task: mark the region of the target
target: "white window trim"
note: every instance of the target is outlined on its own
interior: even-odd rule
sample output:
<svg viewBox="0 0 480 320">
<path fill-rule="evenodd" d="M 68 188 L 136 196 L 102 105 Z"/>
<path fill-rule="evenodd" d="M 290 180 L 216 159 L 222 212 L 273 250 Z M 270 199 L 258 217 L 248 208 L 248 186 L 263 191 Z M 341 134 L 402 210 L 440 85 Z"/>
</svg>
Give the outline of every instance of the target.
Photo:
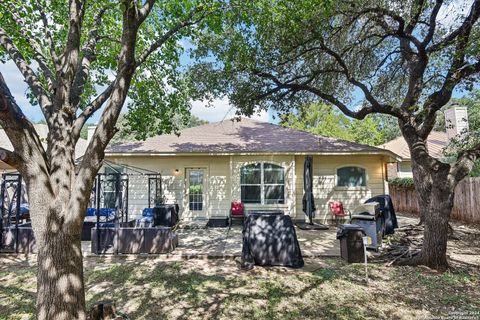
<svg viewBox="0 0 480 320">
<path fill-rule="evenodd" d="M 264 206 L 272 205 L 285 205 L 286 203 L 285 191 L 286 185 L 285 177 L 286 175 L 286 169 L 283 165 L 269 161 L 255 161 L 253 162 L 244 163 L 240 168 L 240 198 L 242 201 L 242 197 L 241 190 L 242 186 L 260 186 L 260 203 L 252 202 L 245 202 L 246 205 L 266 205 Z M 264 184 L 264 164 L 271 164 L 283 168 L 283 178 L 284 184 Z M 260 164 L 260 184 L 242 184 L 241 181 L 242 169 L 247 166 L 248 166 L 253 164 Z M 270 186 L 283 186 L 283 203 L 265 203 L 265 185 Z"/>
</svg>

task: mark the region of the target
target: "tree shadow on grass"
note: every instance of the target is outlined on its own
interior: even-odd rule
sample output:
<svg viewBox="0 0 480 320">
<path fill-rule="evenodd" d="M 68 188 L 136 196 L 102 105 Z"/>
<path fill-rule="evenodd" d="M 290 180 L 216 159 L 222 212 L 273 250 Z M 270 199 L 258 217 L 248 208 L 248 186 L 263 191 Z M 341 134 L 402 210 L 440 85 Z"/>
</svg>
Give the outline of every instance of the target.
<svg viewBox="0 0 480 320">
<path fill-rule="evenodd" d="M 16 315 L 20 320 L 20 318 L 25 319 L 24 316 L 29 315 L 32 319 L 35 312 L 35 301 L 36 295 L 34 291 L 29 291 L 18 286 L 14 286 L 10 285 L 6 286 L 0 284 L 0 319 L 15 319 Z"/>
<path fill-rule="evenodd" d="M 87 296 L 89 305 L 99 300 L 109 298 L 115 300 L 119 309 L 128 313 L 130 319 L 155 319 L 172 318 L 177 319 L 224 318 L 239 319 L 243 318 L 266 319 L 276 319 L 281 312 L 281 305 L 286 303 L 292 296 L 297 297 L 306 295 L 320 284 L 336 279 L 336 274 L 332 272 L 314 275 L 300 288 L 283 283 L 280 279 L 285 271 L 279 268 L 279 273 L 272 269 L 253 272 L 242 272 L 233 264 L 234 271 L 216 274 L 208 269 L 208 265 L 190 270 L 184 269 L 184 262 L 161 262 L 150 268 L 140 263 L 132 263 L 122 266 L 114 266 L 108 269 L 86 274 L 87 280 L 87 288 L 90 292 Z M 293 310 L 291 314 L 293 319 L 298 314 Z M 298 277 L 297 281 L 306 281 Z"/>
</svg>

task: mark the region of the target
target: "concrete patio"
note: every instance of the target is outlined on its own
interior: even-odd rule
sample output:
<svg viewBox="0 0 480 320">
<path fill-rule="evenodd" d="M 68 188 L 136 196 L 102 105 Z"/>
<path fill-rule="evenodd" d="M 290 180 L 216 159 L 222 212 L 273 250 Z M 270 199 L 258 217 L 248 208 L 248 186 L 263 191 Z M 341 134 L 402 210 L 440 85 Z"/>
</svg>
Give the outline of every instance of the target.
<svg viewBox="0 0 480 320">
<path fill-rule="evenodd" d="M 206 228 L 204 223 L 200 224 L 196 223 L 184 223 L 176 232 L 179 237 L 179 245 L 172 253 L 159 255 L 161 256 L 183 258 L 183 259 L 198 258 L 214 259 L 217 258 L 232 258 L 241 257 L 242 245 L 242 225 L 234 225 L 231 229 L 225 228 Z M 336 238 L 336 226 L 332 225 L 328 230 L 314 231 L 299 230 L 296 226 L 296 232 L 303 257 L 325 257 L 340 256 L 340 251 L 339 242 Z M 399 226 L 418 223 L 417 219 L 401 215 L 397 215 Z M 90 242 L 83 242 L 83 249 L 84 255 L 92 255 L 90 248 Z"/>
<path fill-rule="evenodd" d="M 179 245 L 172 254 L 180 255 L 185 258 L 203 256 L 210 258 L 232 258 L 241 256 L 242 246 L 242 226 L 238 225 L 234 225 L 229 231 L 228 228 L 202 228 L 192 229 L 186 228 L 177 230 L 179 237 Z M 296 228 L 297 237 L 304 257 L 331 256 L 340 256 L 340 251 L 339 244 L 336 238 L 336 230 L 335 226 L 330 226 L 329 230 L 315 231 L 306 231 Z"/>
</svg>

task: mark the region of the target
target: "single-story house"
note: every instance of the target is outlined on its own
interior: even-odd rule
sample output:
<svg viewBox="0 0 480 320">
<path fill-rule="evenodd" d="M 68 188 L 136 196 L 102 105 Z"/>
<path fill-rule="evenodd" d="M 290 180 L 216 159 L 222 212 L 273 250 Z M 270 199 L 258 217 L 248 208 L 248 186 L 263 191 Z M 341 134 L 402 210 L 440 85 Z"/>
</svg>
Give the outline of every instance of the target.
<svg viewBox="0 0 480 320">
<path fill-rule="evenodd" d="M 322 219 L 328 218 L 328 202 L 334 200 L 343 201 L 347 208 L 353 208 L 374 195 L 389 193 L 386 181 L 386 163 L 398 161 L 398 156 L 389 150 L 332 138 L 325 137 L 268 123 L 241 117 L 241 121 L 226 120 L 182 130 L 179 136 L 172 134 L 158 136 L 135 142 L 128 142 L 109 147 L 105 154 L 105 159 L 112 163 L 140 168 L 161 173 L 164 199 L 166 203 L 178 203 L 180 207 L 180 217 L 184 219 L 208 219 L 228 216 L 231 202 L 238 200 L 244 202 L 246 210 L 264 210 L 279 209 L 296 219 L 306 219 L 302 209 L 304 160 L 306 155 L 313 155 L 313 189 L 317 218 Z M 133 198 L 128 201 L 129 217 L 140 216 L 145 202 L 136 202 Z M 147 194 L 146 186 L 130 186 L 129 194 Z M 132 189 L 144 187 L 144 191 Z"/>
<path fill-rule="evenodd" d="M 397 137 L 397 138 L 377 147 L 388 150 L 396 154 L 400 157 L 401 161 L 394 163 L 387 163 L 387 179 L 400 178 L 413 178 L 412 169 L 412 162 L 409 148 L 407 143 L 403 137 Z M 431 156 L 441 159 L 443 156 L 443 150 L 447 147 L 449 139 L 446 132 L 432 131 L 427 140 L 427 147 Z"/>
</svg>

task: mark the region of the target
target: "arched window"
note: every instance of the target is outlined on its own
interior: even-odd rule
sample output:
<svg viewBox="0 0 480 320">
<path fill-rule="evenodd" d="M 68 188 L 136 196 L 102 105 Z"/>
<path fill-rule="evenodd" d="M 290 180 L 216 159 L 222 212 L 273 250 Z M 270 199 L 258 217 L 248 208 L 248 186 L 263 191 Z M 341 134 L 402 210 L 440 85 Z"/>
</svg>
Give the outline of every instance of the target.
<svg viewBox="0 0 480 320">
<path fill-rule="evenodd" d="M 366 187 L 366 170 L 363 168 L 355 166 L 348 166 L 342 167 L 337 169 L 337 187 Z"/>
<path fill-rule="evenodd" d="M 281 204 L 285 203 L 284 190 L 285 190 L 284 169 L 283 167 L 269 163 L 256 163 L 252 164 L 248 164 L 241 168 L 241 175 L 240 179 L 241 191 L 241 201 L 245 203 L 270 204 Z"/>
</svg>

